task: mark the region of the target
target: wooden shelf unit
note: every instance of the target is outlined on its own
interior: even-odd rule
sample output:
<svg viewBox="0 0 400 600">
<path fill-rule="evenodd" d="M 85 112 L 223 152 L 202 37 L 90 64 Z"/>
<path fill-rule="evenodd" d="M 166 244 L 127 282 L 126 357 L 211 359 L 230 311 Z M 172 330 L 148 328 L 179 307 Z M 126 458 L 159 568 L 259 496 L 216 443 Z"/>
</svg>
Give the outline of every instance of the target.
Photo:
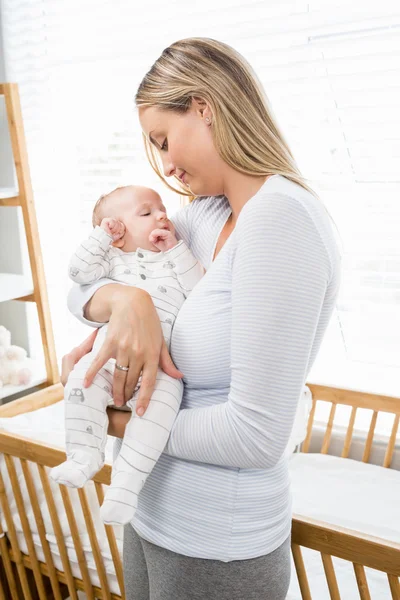
<svg viewBox="0 0 400 600">
<path fill-rule="evenodd" d="M 23 302 L 35 302 L 37 309 L 44 355 L 44 367 L 36 366 L 33 375 L 33 381 L 27 386 L 4 386 L 0 391 L 0 401 L 6 397 L 36 387 L 42 388 L 56 384 L 60 381 L 50 314 L 47 291 L 34 202 L 19 93 L 17 83 L 2 83 L 0 87 L 0 96 L 4 96 L 7 119 L 18 188 L 0 188 L 0 207 L 21 207 L 31 270 L 31 277 L 10 273 L 0 273 L 0 302 L 15 300 Z M 36 364 L 33 360 L 31 364 Z"/>
</svg>

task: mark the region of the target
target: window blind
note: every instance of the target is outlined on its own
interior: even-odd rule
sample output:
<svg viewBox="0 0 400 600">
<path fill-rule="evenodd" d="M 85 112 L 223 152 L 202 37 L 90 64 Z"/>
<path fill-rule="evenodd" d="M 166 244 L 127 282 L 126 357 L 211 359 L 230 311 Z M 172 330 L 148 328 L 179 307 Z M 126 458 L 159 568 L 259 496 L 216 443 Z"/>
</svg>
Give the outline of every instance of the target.
<svg viewBox="0 0 400 600">
<path fill-rule="evenodd" d="M 124 183 L 135 182 L 155 187 L 165 198 L 170 214 L 179 207 L 179 199 L 162 186 L 146 162 L 133 97 L 139 82 L 165 46 L 182 37 L 209 36 L 232 45 L 248 59 L 264 86 L 276 116 L 301 169 L 324 201 L 340 232 L 344 250 L 342 286 L 337 308 L 308 381 L 399 396 L 400 336 L 400 180 L 399 169 L 400 147 L 400 13 L 397 1 L 353 2 L 351 8 L 342 0 L 246 2 L 222 0 L 188 4 L 182 0 L 142 3 L 139 8 L 129 1 L 57 0 L 2 0 L 2 18 L 7 79 L 19 83 L 54 328 L 59 358 L 86 335 L 85 328 L 69 316 L 66 307 L 68 257 L 90 227 L 92 205 L 100 194 Z"/>
</svg>

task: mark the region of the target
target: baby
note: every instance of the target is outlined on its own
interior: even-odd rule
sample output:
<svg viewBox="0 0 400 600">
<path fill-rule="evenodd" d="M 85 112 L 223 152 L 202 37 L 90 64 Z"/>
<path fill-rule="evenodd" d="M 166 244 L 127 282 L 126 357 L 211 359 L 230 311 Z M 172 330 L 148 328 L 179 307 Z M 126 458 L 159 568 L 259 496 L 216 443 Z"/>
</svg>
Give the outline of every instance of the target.
<svg viewBox="0 0 400 600">
<path fill-rule="evenodd" d="M 177 241 L 173 224 L 168 219 L 161 198 L 154 190 L 137 186 L 125 186 L 99 198 L 93 212 L 93 230 L 90 236 L 80 245 L 70 261 L 69 270 L 70 277 L 79 284 L 88 284 L 103 277 L 144 289 L 151 295 L 158 313 L 167 347 L 169 348 L 172 327 L 182 304 L 204 273 L 203 268 L 183 241 Z M 125 524 L 131 521 L 136 511 L 138 495 L 165 446 L 180 406 L 183 392 L 182 380 L 172 378 L 159 368 L 155 388 L 144 417 L 138 417 L 135 411 L 141 379 L 127 405 L 132 411 L 125 433 L 120 453 L 113 466 L 112 478 L 101 509 L 101 517 L 106 524 Z M 51 476 L 56 482 L 71 487 L 81 487 L 104 465 L 108 424 L 107 407 L 113 405 L 112 386 L 114 368 L 128 367 L 116 364 L 112 358 L 99 371 L 90 387 L 83 389 L 83 380 L 86 372 L 102 345 L 106 335 L 107 324 L 99 330 L 93 349 L 76 364 L 65 387 L 67 461 L 52 469 Z M 116 248 L 111 244 L 123 237 L 123 248 Z"/>
</svg>

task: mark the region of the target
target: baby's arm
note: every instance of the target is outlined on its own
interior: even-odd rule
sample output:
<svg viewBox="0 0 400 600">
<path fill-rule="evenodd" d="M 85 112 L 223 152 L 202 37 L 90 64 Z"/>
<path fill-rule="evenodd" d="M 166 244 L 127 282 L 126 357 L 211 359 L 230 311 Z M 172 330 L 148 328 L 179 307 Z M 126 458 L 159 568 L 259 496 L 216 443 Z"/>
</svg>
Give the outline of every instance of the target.
<svg viewBox="0 0 400 600">
<path fill-rule="evenodd" d="M 125 229 L 123 224 L 113 219 L 106 218 L 102 220 L 101 225 L 96 227 L 91 234 L 77 249 L 71 259 L 69 265 L 69 276 L 75 282 L 81 284 L 89 284 L 109 275 L 110 267 L 110 262 L 108 254 L 112 243 L 118 239 L 123 235 Z"/>
<path fill-rule="evenodd" d="M 169 230 L 157 229 L 151 233 L 149 240 L 157 247 L 164 252 L 165 256 L 171 267 L 176 274 L 180 285 L 187 297 L 196 284 L 203 276 L 205 272 L 204 268 L 194 256 L 183 240 L 178 242 L 174 235 Z"/>
<path fill-rule="evenodd" d="M 198 260 L 197 260 L 183 240 L 181 240 L 172 249 L 165 252 L 165 255 L 171 263 L 171 266 L 176 274 L 180 285 L 187 297 L 195 286 L 203 276 L 205 272 L 204 268 Z"/>
</svg>

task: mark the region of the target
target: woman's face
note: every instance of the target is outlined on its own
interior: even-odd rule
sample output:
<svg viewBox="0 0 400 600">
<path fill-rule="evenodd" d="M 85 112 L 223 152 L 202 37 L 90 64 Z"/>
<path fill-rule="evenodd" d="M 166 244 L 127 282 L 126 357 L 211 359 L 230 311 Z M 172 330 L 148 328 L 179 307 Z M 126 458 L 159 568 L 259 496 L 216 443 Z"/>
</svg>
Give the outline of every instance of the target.
<svg viewBox="0 0 400 600">
<path fill-rule="evenodd" d="M 225 163 L 218 154 L 215 148 L 212 137 L 210 123 L 213 117 L 208 105 L 200 101 L 193 99 L 191 107 L 186 113 L 182 114 L 170 111 L 165 111 L 155 107 L 139 107 L 139 119 L 144 133 L 149 136 L 158 151 L 162 161 L 164 174 L 167 177 L 176 176 L 181 178 L 187 189 L 195 195 L 215 196 L 224 194 L 223 176 Z M 211 119 L 208 124 L 206 118 Z"/>
</svg>

